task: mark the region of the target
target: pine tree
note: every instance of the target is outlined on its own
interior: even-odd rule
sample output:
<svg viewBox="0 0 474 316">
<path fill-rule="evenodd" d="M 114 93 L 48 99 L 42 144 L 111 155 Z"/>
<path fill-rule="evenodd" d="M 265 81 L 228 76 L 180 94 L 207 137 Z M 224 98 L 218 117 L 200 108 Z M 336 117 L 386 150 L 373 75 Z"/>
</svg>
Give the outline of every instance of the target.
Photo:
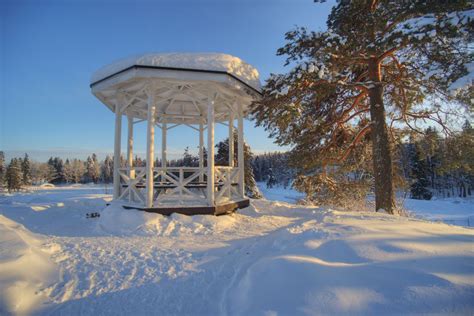
<svg viewBox="0 0 474 316">
<path fill-rule="evenodd" d="M 48 162 L 45 172 L 45 180 L 50 183 L 59 183 L 59 176 L 55 167 L 53 166 L 55 165 L 50 165 Z"/>
<path fill-rule="evenodd" d="M 85 176 L 87 180 L 85 181 L 89 182 L 93 181 L 93 177 L 94 169 L 92 158 L 89 156 L 88 155 L 86 162 L 86 172 Z"/>
<path fill-rule="evenodd" d="M 446 139 L 445 149 L 443 151 L 443 156 L 440 168 L 442 174 L 449 175 L 452 180 L 451 186 L 457 186 L 458 191 L 457 195 L 460 197 L 467 197 L 474 186 L 474 131 L 469 122 L 466 122 L 463 127 L 462 131 Z"/>
<path fill-rule="evenodd" d="M 54 165 L 56 169 L 57 175 L 58 175 L 57 178 L 56 182 L 59 183 L 63 183 L 65 182 L 64 173 L 64 164 L 63 160 L 59 157 L 55 157 L 54 161 Z"/>
<path fill-rule="evenodd" d="M 286 65 L 292 65 L 293 69 L 286 74 L 271 76 L 266 83 L 262 99 L 254 103 L 252 111 L 258 125 L 263 125 L 280 145 L 292 145 L 299 158 L 299 166 L 305 176 L 319 165 L 331 165 L 346 160 L 362 142 L 370 141 L 372 146 L 372 162 L 375 187 L 375 207 L 393 214 L 395 206 L 394 196 L 392 135 L 396 135 L 395 127 L 407 126 L 411 129 L 416 129 L 416 120 L 431 120 L 445 126 L 439 114 L 444 110 L 435 104 L 442 102 L 458 102 L 464 105 L 469 103 L 473 96 L 472 84 L 455 93 L 449 93 L 449 89 L 469 72 L 465 66 L 474 60 L 470 48 L 474 28 L 472 19 L 465 12 L 473 7 L 469 1 L 338 1 L 328 18 L 328 30 L 324 32 L 310 32 L 301 27 L 286 33 L 287 44 L 278 50 L 277 55 L 287 55 Z M 431 107 L 425 105 L 427 99 L 436 100 Z"/>
<path fill-rule="evenodd" d="M 19 159 L 15 158 L 13 158 L 7 168 L 6 172 L 6 176 L 7 188 L 9 192 L 15 191 L 19 191 L 21 189 L 23 180 L 23 176 L 21 170 L 21 164 Z"/>
<path fill-rule="evenodd" d="M 25 153 L 24 159 L 22 160 L 22 164 L 21 166 L 23 177 L 22 181 L 23 185 L 31 185 L 31 167 L 29 158 L 28 154 Z"/>
<path fill-rule="evenodd" d="M 104 183 L 111 183 L 113 180 L 113 162 L 112 158 L 108 155 L 107 155 L 102 165 L 101 172 L 101 178 Z M 137 165 L 135 165 L 135 167 L 140 167 Z M 137 159 L 137 157 L 135 160 L 136 163 Z"/>
<path fill-rule="evenodd" d="M 65 182 L 64 171 L 64 165 L 63 160 L 59 157 L 51 157 L 48 161 L 48 165 L 50 166 L 49 170 L 48 181 L 51 183 L 56 184 L 63 183 Z"/>
<path fill-rule="evenodd" d="M 267 179 L 266 184 L 267 188 L 273 188 L 277 183 L 276 179 L 273 172 L 273 168 L 269 168 L 268 171 Z"/>
<path fill-rule="evenodd" d="M 84 162 L 78 159 L 73 159 L 75 160 L 72 160 L 71 164 L 73 172 L 73 176 L 72 179 L 74 183 L 79 183 L 83 181 L 84 180 L 86 171 Z"/>
<path fill-rule="evenodd" d="M 146 165 L 143 162 L 143 161 L 140 157 L 136 156 L 135 157 L 134 162 L 134 166 L 137 167 L 143 167 Z M 162 164 L 158 163 L 159 164 L 155 163 L 156 166 L 160 166 Z"/>
<path fill-rule="evenodd" d="M 71 163 L 69 159 L 67 158 L 64 165 L 63 169 L 64 179 L 67 182 L 65 183 L 69 183 L 73 182 L 73 172 Z"/>
<path fill-rule="evenodd" d="M 254 157 L 251 162 L 253 170 L 254 170 L 254 177 L 257 182 L 261 181 L 261 171 L 260 155 L 259 157 L 258 155 Z"/>
<path fill-rule="evenodd" d="M 249 145 L 244 142 L 244 173 L 245 189 L 246 195 L 252 198 L 261 198 L 261 195 L 256 184 L 251 163 L 252 159 L 252 153 Z M 215 165 L 228 166 L 229 164 L 229 140 L 228 138 L 215 145 L 217 149 L 215 156 Z M 236 133 L 234 136 L 234 166 L 238 165 L 237 164 L 238 154 L 238 138 Z"/>
<path fill-rule="evenodd" d="M 95 154 L 92 154 L 92 157 L 88 156 L 86 163 L 86 175 L 87 181 L 91 181 L 95 183 L 98 183 L 99 178 L 100 174 L 100 170 L 99 163 L 98 164 L 97 158 Z"/>
<path fill-rule="evenodd" d="M 92 179 L 94 183 L 98 183 L 98 182 L 100 178 L 100 166 L 99 162 L 95 153 L 93 153 L 92 156 L 93 168 Z"/>
<path fill-rule="evenodd" d="M 182 162 L 183 166 L 192 167 L 197 167 L 199 164 L 199 157 L 195 156 L 192 155 L 189 151 L 189 147 L 186 147 L 183 156 L 183 160 Z"/>
<path fill-rule="evenodd" d="M 272 177 L 273 179 L 271 185 L 282 185 L 285 189 L 292 184 L 295 178 L 296 171 L 291 165 L 289 160 L 290 156 L 288 152 L 274 152 L 270 153 L 266 153 L 255 156 L 252 160 L 251 164 L 254 171 L 254 177 L 257 182 L 268 181 L 271 168 Z"/>
<path fill-rule="evenodd" d="M 418 199 L 431 200 L 432 194 L 428 189 L 430 182 L 428 178 L 428 171 L 429 169 L 425 159 L 421 158 L 420 149 L 415 145 L 412 149 L 411 166 L 413 182 L 410 189 L 411 194 L 411 198 Z"/>
<path fill-rule="evenodd" d="M 428 127 L 425 131 L 424 135 L 421 138 L 418 143 L 420 151 L 420 157 L 426 160 L 428 176 L 431 188 L 435 189 L 437 177 L 437 169 L 439 165 L 439 148 L 441 141 L 440 137 L 436 129 L 432 127 Z"/>
</svg>

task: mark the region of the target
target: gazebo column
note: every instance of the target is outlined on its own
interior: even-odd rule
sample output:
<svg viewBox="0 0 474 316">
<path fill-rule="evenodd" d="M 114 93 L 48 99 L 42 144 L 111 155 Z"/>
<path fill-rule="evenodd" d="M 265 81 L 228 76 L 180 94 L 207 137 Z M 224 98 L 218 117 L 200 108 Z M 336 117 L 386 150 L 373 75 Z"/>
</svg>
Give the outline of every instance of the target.
<svg viewBox="0 0 474 316">
<path fill-rule="evenodd" d="M 120 198 L 120 166 L 121 142 L 121 125 L 122 121 L 120 104 L 116 102 L 115 107 L 115 128 L 114 151 L 114 159 L 113 163 L 114 167 L 113 180 L 114 189 L 113 194 L 113 200 Z"/>
<path fill-rule="evenodd" d="M 229 119 L 229 134 L 228 138 L 229 142 L 229 151 L 228 149 L 229 155 L 229 166 L 232 167 L 234 166 L 234 113 L 231 111 Z"/>
<path fill-rule="evenodd" d="M 153 172 L 154 164 L 154 145 L 155 107 L 154 92 L 151 88 L 147 92 L 148 96 L 148 100 L 147 104 L 148 108 L 147 117 L 147 147 L 146 170 L 146 207 L 149 208 L 153 206 L 154 176 Z"/>
<path fill-rule="evenodd" d="M 162 134 L 162 138 L 161 157 L 161 165 L 164 171 L 165 172 L 166 172 L 167 162 L 167 124 L 164 120 L 161 125 Z"/>
<path fill-rule="evenodd" d="M 128 120 L 128 132 L 127 153 L 127 159 L 128 175 L 130 179 L 134 179 L 135 177 L 135 171 L 133 168 L 133 117 L 129 115 L 127 116 Z M 132 200 L 134 199 L 133 195 L 133 191 L 129 191 L 130 193 L 130 199 Z"/>
<path fill-rule="evenodd" d="M 243 114 L 241 106 L 239 106 L 238 121 L 238 164 L 239 172 L 238 170 L 239 176 L 239 192 L 242 198 L 246 197 L 245 196 L 245 184 L 244 161 L 244 146 L 243 123 Z"/>
<path fill-rule="evenodd" d="M 207 145 L 207 170 L 208 168 L 207 177 L 207 194 L 208 202 L 209 206 L 215 206 L 215 192 L 214 183 L 215 179 L 214 174 L 214 117 L 214 99 L 209 98 L 208 102 L 207 125 L 208 142 Z"/>
<path fill-rule="evenodd" d="M 204 176 L 202 172 L 204 169 L 204 124 L 202 116 L 199 123 L 199 169 L 201 173 L 199 176 L 199 182 L 203 182 L 204 180 Z"/>
</svg>

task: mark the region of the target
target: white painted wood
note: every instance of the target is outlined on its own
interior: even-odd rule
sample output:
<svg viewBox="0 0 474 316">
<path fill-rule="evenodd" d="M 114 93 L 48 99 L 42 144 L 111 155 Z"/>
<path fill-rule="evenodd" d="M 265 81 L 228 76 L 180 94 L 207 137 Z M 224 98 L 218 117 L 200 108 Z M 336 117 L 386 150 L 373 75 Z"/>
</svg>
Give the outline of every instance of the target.
<svg viewBox="0 0 474 316">
<path fill-rule="evenodd" d="M 134 121 L 133 124 L 136 124 L 146 121 L 146 119 L 141 119 Z"/>
<path fill-rule="evenodd" d="M 139 168 L 135 168 L 138 173 L 135 179 L 129 179 L 128 174 L 129 168 L 121 168 L 120 171 L 120 176 L 125 180 L 128 185 L 123 191 L 120 196 L 119 199 L 121 199 L 127 196 L 129 197 L 129 201 L 130 203 L 133 196 L 133 203 L 135 200 L 135 198 L 137 198 L 143 203 L 142 206 L 146 204 L 145 198 L 140 191 L 136 189 L 135 185 L 139 182 L 145 177 L 146 171 L 144 167 L 137 167 Z"/>
<path fill-rule="evenodd" d="M 114 172 L 114 199 L 128 199 L 150 207 L 160 205 L 162 195 L 166 204 L 190 203 L 189 198 L 199 191 L 200 195 L 199 205 L 216 205 L 225 201 L 238 199 L 245 195 L 245 175 L 243 121 L 243 115 L 251 102 L 260 96 L 257 93 L 225 74 L 203 73 L 199 72 L 155 70 L 140 69 L 136 71 L 126 71 L 92 86 L 92 92 L 116 114 L 114 153 L 114 167 L 120 169 L 122 115 L 127 115 L 128 119 L 127 168 L 122 168 L 118 175 Z M 167 166 L 167 138 L 168 130 L 183 124 L 199 132 L 199 166 L 193 174 L 194 180 L 190 180 L 189 172 L 183 169 L 174 176 L 171 172 L 174 168 Z M 141 169 L 133 166 L 133 124 L 148 120 L 147 133 L 147 166 Z M 217 123 L 228 127 L 229 149 L 229 166 L 216 167 L 214 161 L 215 128 Z M 157 172 L 167 181 L 176 185 L 175 189 L 169 189 L 166 193 L 175 192 L 171 195 L 163 194 L 154 201 L 154 176 Z M 156 127 L 163 129 L 161 155 L 164 169 L 154 168 L 154 135 Z M 207 188 L 200 190 L 186 188 L 186 184 L 196 180 L 203 181 L 208 176 Z M 204 149 L 206 145 L 210 151 L 207 153 L 208 165 L 204 166 Z M 138 189 L 132 185 L 146 183 L 146 190 Z M 234 148 L 233 144 L 237 136 L 238 147 Z M 122 187 L 123 182 L 129 183 L 128 188 Z M 234 162 L 235 150 L 240 151 Z M 216 189 L 216 183 L 221 183 L 220 189 Z M 208 129 L 207 140 L 203 134 Z M 232 186 L 233 182 L 240 185 Z M 149 85 L 152 79 L 153 86 Z"/>
<path fill-rule="evenodd" d="M 162 166 L 166 171 L 167 163 L 167 132 L 168 128 L 167 127 L 167 123 L 163 122 L 162 125 L 162 141 L 161 154 Z"/>
<path fill-rule="evenodd" d="M 199 120 L 199 112 L 206 112 L 207 102 L 206 95 L 218 92 L 219 96 L 218 103 L 220 106 L 215 108 L 215 122 L 219 122 L 228 121 L 229 104 L 235 101 L 242 105 L 245 109 L 258 95 L 249 90 L 238 85 L 233 88 L 229 85 L 227 80 L 222 81 L 198 82 L 186 77 L 184 74 L 175 80 L 169 79 L 159 76 L 153 79 L 156 86 L 155 92 L 156 112 L 164 113 L 164 108 L 168 107 L 167 115 L 169 118 L 168 123 L 173 123 L 184 122 L 180 119 L 186 119 L 186 123 L 191 123 L 198 124 Z M 117 93 L 121 91 L 126 94 L 129 102 L 125 103 L 127 111 L 127 113 L 134 113 L 135 118 L 145 119 L 147 115 L 146 100 L 146 96 L 142 88 L 143 84 L 147 78 L 143 77 L 136 77 L 137 74 L 123 77 L 119 74 L 120 79 L 114 77 L 106 80 L 109 83 L 102 82 L 92 87 L 93 93 L 113 111 Z M 183 114 L 183 101 L 187 104 Z M 220 119 L 221 114 L 225 114 L 225 118 Z M 183 90 L 183 84 L 189 84 Z M 198 76 L 205 75 L 197 73 Z M 137 80 L 129 80 L 133 78 Z"/>
<path fill-rule="evenodd" d="M 234 166 L 234 114 L 231 112 L 229 116 L 229 122 L 228 126 L 229 128 L 229 137 L 228 135 L 229 143 L 229 166 L 232 167 Z"/>
<path fill-rule="evenodd" d="M 133 130 L 133 124 L 134 124 L 132 116 L 128 115 L 127 117 L 128 121 L 128 132 L 127 161 L 127 165 L 129 169 L 129 176 L 131 179 L 135 178 L 135 171 L 133 168 L 133 143 L 134 139 Z"/>
<path fill-rule="evenodd" d="M 192 191 L 185 187 L 198 177 L 203 172 L 197 167 L 167 167 L 168 174 L 167 172 L 165 175 L 163 167 L 154 168 L 155 173 L 163 174 L 163 179 L 170 183 L 170 188 L 159 195 L 155 201 L 155 206 L 169 205 L 168 206 L 179 204 L 184 204 L 184 201 L 190 202 L 190 198 L 198 205 L 207 205 L 207 198 L 203 191 Z M 175 198 L 178 194 L 179 199 Z"/>
<path fill-rule="evenodd" d="M 113 199 L 118 199 L 120 196 L 120 165 L 121 143 L 121 128 L 122 118 L 120 110 L 120 105 L 117 101 L 115 108 L 115 128 L 114 151 L 114 169 L 113 184 L 114 186 Z"/>
<path fill-rule="evenodd" d="M 119 102 L 122 104 L 123 103 L 123 105 L 121 107 L 120 111 L 121 113 L 125 113 L 126 109 L 132 104 L 133 100 L 134 99 L 129 100 L 125 100 L 125 96 L 123 96 L 123 98 L 124 102 L 123 102 Z"/>
<path fill-rule="evenodd" d="M 204 170 L 204 124 L 203 119 L 201 119 L 199 125 L 199 168 L 201 171 Z M 204 180 L 204 176 L 202 171 L 199 177 L 199 182 L 203 182 Z"/>
<path fill-rule="evenodd" d="M 208 169 L 207 174 L 207 192 L 208 202 L 209 206 L 215 206 L 215 195 L 214 180 L 215 182 L 214 173 L 214 98 L 210 97 L 208 101 L 207 116 L 207 131 L 208 135 L 207 150 L 207 165 Z"/>
<path fill-rule="evenodd" d="M 127 116 L 128 122 L 128 133 L 127 154 L 127 163 L 128 175 L 130 180 L 128 184 L 129 187 L 134 178 L 135 180 L 135 170 L 133 164 L 133 124 L 134 126 L 133 117 L 129 115 Z M 132 190 L 130 190 L 129 198 L 129 202 L 130 202 L 134 199 L 134 195 Z"/>
<path fill-rule="evenodd" d="M 239 179 L 239 193 L 242 198 L 246 197 L 245 196 L 245 189 L 244 166 L 244 145 L 243 122 L 243 112 L 241 107 L 239 104 L 238 123 L 238 157 Z"/>
<path fill-rule="evenodd" d="M 174 128 L 183 125 L 181 124 L 173 124 L 175 125 L 167 126 L 167 130 L 170 130 Z"/>
<path fill-rule="evenodd" d="M 183 198 L 183 190 L 185 189 L 184 186 L 184 172 L 183 168 L 180 168 L 179 171 L 179 183 L 178 187 L 179 193 L 179 199 L 182 204 Z"/>
<path fill-rule="evenodd" d="M 153 207 L 154 180 L 153 172 L 154 164 L 154 141 L 155 111 L 154 92 L 152 88 L 147 91 L 148 97 L 148 103 L 147 126 L 147 147 L 146 170 L 146 207 Z"/>
<path fill-rule="evenodd" d="M 199 129 L 195 127 L 190 124 L 185 123 L 184 125 L 189 127 L 197 131 L 199 131 Z"/>
</svg>

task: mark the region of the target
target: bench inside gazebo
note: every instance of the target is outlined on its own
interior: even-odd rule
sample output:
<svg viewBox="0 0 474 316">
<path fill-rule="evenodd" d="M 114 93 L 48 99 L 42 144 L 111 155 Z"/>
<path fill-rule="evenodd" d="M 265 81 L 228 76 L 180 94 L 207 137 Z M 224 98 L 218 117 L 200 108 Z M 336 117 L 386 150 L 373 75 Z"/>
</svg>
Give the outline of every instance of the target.
<svg viewBox="0 0 474 316">
<path fill-rule="evenodd" d="M 203 54 L 182 53 L 172 54 L 148 54 L 124 59 L 102 68 L 93 75 L 91 85 L 92 93 L 115 113 L 114 180 L 113 200 L 127 208 L 132 208 L 169 215 L 174 212 L 190 215 L 199 214 L 224 214 L 249 205 L 249 200 L 245 195 L 243 137 L 243 121 L 247 108 L 252 101 L 260 96 L 260 84 L 257 70 L 236 57 L 224 54 L 207 53 Z M 199 133 L 199 165 L 195 167 L 190 166 L 178 167 L 169 166 L 167 156 L 168 131 L 178 126 L 186 126 Z M 229 146 L 229 166 L 215 166 L 214 160 L 215 132 L 215 124 L 225 124 L 228 128 L 229 144 L 234 144 L 234 135 L 237 135 L 237 148 Z M 133 166 L 134 125 L 142 122 L 147 124 L 147 136 L 146 163 L 144 167 Z M 127 143 L 126 166 L 120 167 L 122 116 L 127 118 L 128 139 Z M 161 131 L 161 148 L 160 153 L 161 165 L 155 167 L 155 130 Z M 237 150 L 237 162 L 234 166 L 234 150 Z"/>
</svg>

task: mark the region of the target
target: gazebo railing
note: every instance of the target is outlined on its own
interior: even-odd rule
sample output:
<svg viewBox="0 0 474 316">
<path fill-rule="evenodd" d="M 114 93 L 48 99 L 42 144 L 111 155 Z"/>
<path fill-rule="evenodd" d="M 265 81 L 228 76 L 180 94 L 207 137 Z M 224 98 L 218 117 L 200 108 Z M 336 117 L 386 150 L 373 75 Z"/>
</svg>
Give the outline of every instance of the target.
<svg viewBox="0 0 474 316">
<path fill-rule="evenodd" d="M 217 203 L 230 200 L 239 196 L 238 190 L 237 189 L 239 173 L 239 169 L 235 167 L 225 166 L 215 166 L 215 175 L 216 191 L 215 199 Z"/>
<path fill-rule="evenodd" d="M 120 168 L 119 171 L 121 186 L 121 191 L 118 199 L 127 199 L 131 203 L 135 203 L 146 204 L 145 195 L 146 188 L 145 190 L 144 182 L 146 177 L 146 167 L 133 167 L 131 168 Z"/>
<path fill-rule="evenodd" d="M 183 205 L 188 204 L 207 205 L 207 168 L 201 169 L 198 167 L 154 167 L 153 172 L 154 186 L 153 205 L 157 206 L 164 205 L 171 206 L 172 204 Z M 118 199 L 127 201 L 132 204 L 146 205 L 146 167 L 119 168 L 119 172 L 121 183 L 121 191 Z M 239 198 L 238 184 L 239 176 L 239 169 L 236 167 L 222 166 L 214 166 L 215 200 L 216 204 Z"/>
<path fill-rule="evenodd" d="M 154 169 L 154 204 L 166 204 L 166 202 L 177 202 L 180 204 L 193 203 L 200 203 L 202 204 L 206 202 L 206 183 L 199 180 L 204 178 L 207 174 L 206 169 L 201 169 L 197 167 L 159 167 Z"/>
</svg>

